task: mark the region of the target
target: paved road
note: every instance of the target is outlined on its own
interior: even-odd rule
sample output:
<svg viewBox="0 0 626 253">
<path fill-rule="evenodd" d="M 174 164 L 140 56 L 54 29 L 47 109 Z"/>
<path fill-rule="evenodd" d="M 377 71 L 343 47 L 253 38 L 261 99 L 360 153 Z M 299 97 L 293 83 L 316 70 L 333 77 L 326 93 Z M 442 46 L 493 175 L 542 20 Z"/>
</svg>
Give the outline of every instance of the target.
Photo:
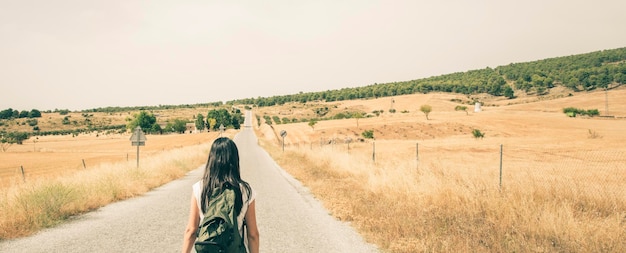
<svg viewBox="0 0 626 253">
<path fill-rule="evenodd" d="M 60 226 L 42 231 L 34 236 L 0 243 L 0 252 L 179 252 L 184 228 L 186 224 L 191 187 L 202 175 L 202 166 L 180 179 L 167 184 L 139 197 L 111 204 L 93 212 L 78 216 Z M 243 130 L 234 137 L 241 154 L 242 177 L 250 183 L 257 192 L 257 218 L 261 236 L 261 252 L 377 252 L 377 248 L 364 242 L 360 236 L 348 225 L 333 219 L 308 190 L 277 166 L 268 154 L 257 145 L 257 140 L 251 128 L 251 114 L 247 112 Z"/>
</svg>

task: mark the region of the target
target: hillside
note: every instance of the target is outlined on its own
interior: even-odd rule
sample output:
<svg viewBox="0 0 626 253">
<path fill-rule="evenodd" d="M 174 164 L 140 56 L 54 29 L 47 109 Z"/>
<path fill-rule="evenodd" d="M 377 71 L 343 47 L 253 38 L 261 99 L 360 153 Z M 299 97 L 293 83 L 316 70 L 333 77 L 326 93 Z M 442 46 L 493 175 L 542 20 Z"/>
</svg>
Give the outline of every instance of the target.
<svg viewBox="0 0 626 253">
<path fill-rule="evenodd" d="M 538 138 L 545 138 L 556 135 L 577 135 L 584 139 L 589 129 L 603 132 L 604 138 L 615 139 L 624 139 L 623 129 L 620 129 L 626 119 L 626 87 L 621 87 L 607 92 L 601 91 L 579 92 L 569 97 L 568 92 L 561 90 L 562 95 L 551 97 L 523 97 L 507 100 L 496 97 L 481 97 L 484 104 L 480 113 L 473 112 L 474 107 L 459 102 L 469 99 L 466 95 L 442 93 L 417 94 L 365 100 L 354 100 L 326 103 L 303 104 L 295 103 L 271 107 L 260 107 L 255 113 L 260 116 L 266 115 L 284 118 L 314 118 L 316 108 L 329 107 L 328 119 L 341 112 L 364 112 L 370 117 L 358 119 L 358 128 L 356 118 L 320 121 L 312 128 L 305 122 L 285 124 L 273 123 L 272 127 L 261 127 L 266 131 L 273 131 L 277 133 L 284 129 L 289 133 L 285 143 L 295 143 L 315 141 L 321 138 L 334 138 L 342 142 L 347 138 L 356 139 L 362 138 L 361 133 L 366 130 L 374 130 L 376 140 L 393 140 L 397 139 L 426 140 L 452 138 L 470 139 L 472 129 L 484 130 L 489 138 L 522 137 L 534 136 Z M 564 107 L 573 107 L 587 109 L 597 109 L 605 116 L 606 97 L 609 99 L 609 111 L 612 117 L 597 117 L 569 118 L 563 112 Z M 430 120 L 426 120 L 425 116 L 418 108 L 424 104 L 432 105 L 432 111 L 429 115 Z M 460 105 L 468 106 L 468 113 L 454 109 Z M 384 111 L 380 116 L 373 115 L 371 111 Z M 274 138 L 275 134 L 266 134 L 266 138 Z M 388 112 L 392 106 L 397 113 Z"/>
</svg>

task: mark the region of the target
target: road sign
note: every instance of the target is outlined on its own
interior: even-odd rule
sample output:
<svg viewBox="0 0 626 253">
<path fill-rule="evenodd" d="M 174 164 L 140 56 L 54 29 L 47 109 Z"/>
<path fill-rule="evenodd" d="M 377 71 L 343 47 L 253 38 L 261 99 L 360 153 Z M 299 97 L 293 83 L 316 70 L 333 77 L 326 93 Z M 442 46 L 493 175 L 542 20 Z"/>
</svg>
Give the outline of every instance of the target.
<svg viewBox="0 0 626 253">
<path fill-rule="evenodd" d="M 284 147 L 285 145 L 284 140 L 287 134 L 288 133 L 284 130 L 283 129 L 280 133 L 280 135 L 282 138 L 283 139 L 282 144 L 282 149 L 284 152 Z"/>
<path fill-rule="evenodd" d="M 147 139 L 140 126 L 137 126 L 134 131 L 130 138 L 131 144 L 133 146 L 137 146 L 137 168 L 139 165 L 139 146 L 145 146 L 145 142 Z"/>
<path fill-rule="evenodd" d="M 137 126 L 134 131 L 131 137 L 130 136 L 131 145 L 134 146 L 145 146 L 145 142 L 147 139 L 145 135 L 141 129 L 141 127 Z"/>
</svg>

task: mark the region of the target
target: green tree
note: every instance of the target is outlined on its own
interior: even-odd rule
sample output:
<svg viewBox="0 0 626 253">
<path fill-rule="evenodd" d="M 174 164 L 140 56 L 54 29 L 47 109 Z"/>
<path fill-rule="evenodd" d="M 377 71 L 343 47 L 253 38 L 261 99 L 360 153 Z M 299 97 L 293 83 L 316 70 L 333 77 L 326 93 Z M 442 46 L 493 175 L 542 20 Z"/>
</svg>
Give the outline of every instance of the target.
<svg viewBox="0 0 626 253">
<path fill-rule="evenodd" d="M 27 118 L 29 114 L 29 112 L 25 110 L 24 110 L 20 112 L 18 118 Z"/>
<path fill-rule="evenodd" d="M 272 116 L 273 121 L 278 125 L 279 124 L 281 124 L 281 120 L 278 116 L 274 115 L 276 116 Z"/>
<path fill-rule="evenodd" d="M 0 138 L 0 142 L 5 143 L 11 144 L 15 144 L 22 145 L 24 140 L 28 139 L 29 138 L 29 134 L 24 132 L 9 132 L 5 134 L 2 134 L 2 137 Z"/>
<path fill-rule="evenodd" d="M 218 110 L 214 109 L 209 111 L 207 117 L 207 118 L 211 118 L 216 120 L 216 124 L 210 129 L 214 130 L 219 130 L 217 129 L 220 125 L 224 125 L 224 127 L 232 127 L 232 118 L 230 113 L 226 109 L 222 108 Z"/>
<path fill-rule="evenodd" d="M 264 115 L 263 117 L 265 121 L 266 124 L 271 126 L 272 124 L 272 120 L 270 116 L 268 115 Z"/>
<path fill-rule="evenodd" d="M 9 108 L 2 111 L 0 111 L 0 119 L 11 119 L 13 117 L 14 113 L 12 108 Z M 19 112 L 18 113 L 19 115 Z"/>
<path fill-rule="evenodd" d="M 202 132 L 205 128 L 205 123 L 204 116 L 202 114 L 198 114 L 196 118 L 195 123 L 196 129 Z"/>
<path fill-rule="evenodd" d="M 364 138 L 369 139 L 374 139 L 374 134 L 373 130 L 366 130 L 361 134 Z"/>
<path fill-rule="evenodd" d="M 151 125 L 153 126 L 151 127 L 149 132 L 152 133 L 157 133 L 162 134 L 163 132 L 163 130 L 160 125 L 155 123 L 155 124 Z"/>
<path fill-rule="evenodd" d="M 174 132 L 182 134 L 183 133 L 186 131 L 186 125 L 188 122 L 188 121 L 180 119 L 174 119 L 174 121 L 167 124 L 166 130 L 170 130 Z"/>
<path fill-rule="evenodd" d="M 504 89 L 504 96 L 510 99 L 514 98 L 515 97 L 513 89 L 509 86 L 506 86 Z"/>
<path fill-rule="evenodd" d="M 156 117 L 151 113 L 149 113 L 145 111 L 142 111 L 138 114 L 134 115 L 134 119 L 129 119 L 127 125 L 127 129 L 133 130 L 134 129 L 138 126 L 142 128 L 144 132 L 145 131 L 150 131 L 150 130 L 155 123 L 156 125 Z"/>
<path fill-rule="evenodd" d="M 363 114 L 360 112 L 355 112 L 353 115 L 353 116 L 356 120 L 357 129 L 358 127 L 359 129 L 359 121 L 362 117 L 363 119 Z"/>
<path fill-rule="evenodd" d="M 423 105 L 420 107 L 420 111 L 422 111 L 425 115 L 427 120 L 429 120 L 428 116 L 431 111 L 432 111 L 432 107 L 429 105 Z"/>
<path fill-rule="evenodd" d="M 208 118 L 207 121 L 209 129 L 209 130 L 214 129 L 216 129 L 217 124 L 217 120 L 213 118 Z"/>
<path fill-rule="evenodd" d="M 311 119 L 308 124 L 312 129 L 314 132 L 314 127 L 317 123 L 318 121 L 315 119 Z"/>
<path fill-rule="evenodd" d="M 480 130 L 476 129 L 473 129 L 472 133 L 474 137 L 474 138 L 479 139 L 480 137 L 480 139 L 484 138 L 484 132 L 483 134 Z"/>
<path fill-rule="evenodd" d="M 232 124 L 233 128 L 235 129 L 239 129 L 241 128 L 241 124 L 243 124 L 244 120 L 244 118 L 242 114 L 239 110 L 237 110 L 238 112 L 233 113 L 232 118 L 231 116 Z"/>
<path fill-rule="evenodd" d="M 38 118 L 42 117 L 42 116 L 40 111 L 36 109 L 33 109 L 28 113 L 28 117 L 31 118 Z"/>
</svg>

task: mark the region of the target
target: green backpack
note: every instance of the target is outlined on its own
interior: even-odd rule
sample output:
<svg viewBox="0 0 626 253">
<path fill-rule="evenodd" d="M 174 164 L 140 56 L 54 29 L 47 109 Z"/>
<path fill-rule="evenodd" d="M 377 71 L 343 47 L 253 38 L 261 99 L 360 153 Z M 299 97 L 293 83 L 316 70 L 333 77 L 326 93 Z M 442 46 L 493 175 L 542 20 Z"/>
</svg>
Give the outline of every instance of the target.
<svg viewBox="0 0 626 253">
<path fill-rule="evenodd" d="M 246 250 L 243 239 L 240 234 L 238 228 L 237 215 L 234 207 L 236 194 L 234 190 L 228 187 L 214 189 L 209 199 L 209 204 L 206 210 L 205 215 L 199 226 L 197 237 L 195 244 L 195 251 L 201 253 L 208 252 L 212 253 L 217 252 L 231 253 L 240 252 L 246 252 Z"/>
</svg>

